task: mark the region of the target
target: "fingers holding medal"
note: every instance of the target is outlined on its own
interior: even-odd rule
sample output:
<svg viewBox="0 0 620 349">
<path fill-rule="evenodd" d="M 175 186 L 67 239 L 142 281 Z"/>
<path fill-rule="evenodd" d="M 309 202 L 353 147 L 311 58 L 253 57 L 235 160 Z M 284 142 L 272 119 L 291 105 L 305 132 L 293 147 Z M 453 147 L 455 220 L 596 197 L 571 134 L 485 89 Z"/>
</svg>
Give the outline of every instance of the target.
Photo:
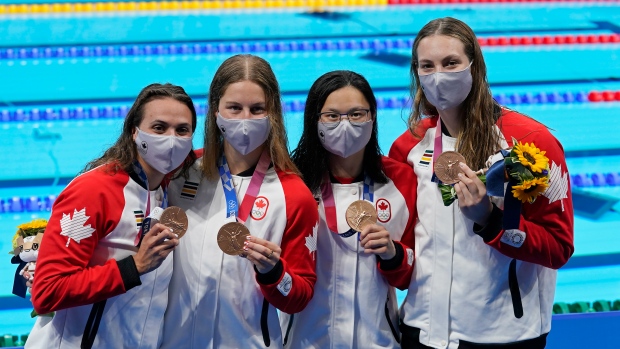
<svg viewBox="0 0 620 349">
<path fill-rule="evenodd" d="M 159 220 L 160 223 L 167 227 L 175 234 L 180 238 L 187 232 L 188 226 L 188 218 L 186 214 L 180 207 L 174 206 L 170 206 L 163 211 Z"/>
<path fill-rule="evenodd" d="M 458 174 L 464 172 L 460 165 L 461 163 L 465 165 L 466 161 L 465 159 L 460 153 L 453 151 L 446 151 L 441 154 L 437 158 L 433 165 L 435 174 L 440 181 L 444 184 L 449 185 L 457 183 L 460 179 Z"/>
<path fill-rule="evenodd" d="M 257 270 L 261 273 L 266 273 L 273 269 L 280 258 L 281 250 L 279 246 L 267 240 L 256 237 L 250 235 L 249 229 L 243 224 L 238 222 L 230 222 L 223 225 L 218 232 L 217 241 L 221 250 L 228 255 L 245 257 L 254 264 Z"/>
<path fill-rule="evenodd" d="M 388 231 L 383 227 L 377 224 L 377 213 L 375 207 L 371 202 L 364 200 L 357 200 L 350 204 L 346 211 L 346 220 L 349 226 L 354 230 L 360 233 L 360 244 L 366 253 L 372 253 L 378 255 L 383 259 L 391 259 L 395 254 L 395 248 Z"/>
<path fill-rule="evenodd" d="M 162 211 L 154 210 L 153 214 L 148 217 L 150 221 L 144 222 L 144 229 L 148 229 L 145 235 L 141 237 L 137 253 L 133 257 L 138 272 L 141 276 L 159 267 L 167 257 L 170 252 L 178 245 L 180 237 L 184 235 L 188 227 L 188 220 L 184 211 L 178 207 L 171 206 Z"/>
<path fill-rule="evenodd" d="M 223 252 L 229 255 L 243 255 L 245 243 L 250 235 L 248 228 L 244 225 L 238 222 L 230 222 L 223 225 L 218 232 L 217 239 L 218 245 Z"/>
<path fill-rule="evenodd" d="M 346 220 L 349 226 L 355 231 L 360 232 L 366 227 L 373 224 L 376 224 L 377 220 L 377 213 L 375 209 L 373 204 L 368 201 L 362 200 L 357 200 L 350 204 L 346 211 Z"/>
<path fill-rule="evenodd" d="M 437 178 L 445 185 L 454 185 L 454 191 L 458 200 L 459 207 L 465 216 L 477 223 L 485 225 L 492 210 L 492 205 L 490 200 L 487 195 L 486 186 L 477 175 L 486 173 L 484 169 L 475 172 L 467 166 L 465 159 L 461 154 L 453 151 L 446 151 L 439 155 L 433 166 Z"/>
</svg>

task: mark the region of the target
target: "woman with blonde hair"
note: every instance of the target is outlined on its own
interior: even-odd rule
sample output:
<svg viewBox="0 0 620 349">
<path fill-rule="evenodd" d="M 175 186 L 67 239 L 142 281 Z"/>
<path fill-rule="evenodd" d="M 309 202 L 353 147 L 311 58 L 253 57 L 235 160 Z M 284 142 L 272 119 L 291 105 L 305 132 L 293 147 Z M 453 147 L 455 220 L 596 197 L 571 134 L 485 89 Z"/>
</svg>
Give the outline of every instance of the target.
<svg viewBox="0 0 620 349">
<path fill-rule="evenodd" d="M 530 118 L 501 106 L 493 99 L 486 76 L 486 68 L 482 52 L 473 31 L 465 23 L 453 18 L 440 18 L 430 22 L 423 27 L 414 41 L 411 68 L 413 105 L 409 129 L 394 142 L 389 156 L 410 165 L 417 180 L 418 220 L 415 229 L 416 264 L 406 299 L 401 309 L 401 328 L 404 348 L 523 348 L 531 349 L 544 348 L 550 327 L 557 269 L 564 265 L 573 253 L 573 213 L 567 170 L 562 146 L 543 125 Z M 519 166 L 530 166 L 531 173 L 548 176 L 548 181 L 530 182 L 528 188 L 513 185 L 513 177 L 508 177 L 508 190 L 504 189 L 504 166 L 504 150 L 520 144 L 528 149 Z M 492 163 L 492 169 L 499 169 L 499 187 L 491 185 L 491 173 L 487 174 L 487 187 L 478 176 Z M 456 202 L 446 200 L 451 190 L 456 193 Z M 462 159 L 455 154 L 446 151 L 458 151 Z"/>
<path fill-rule="evenodd" d="M 169 295 L 169 304 L 165 317 L 163 348 L 278 348 L 282 346 L 282 336 L 276 309 L 289 313 L 301 311 L 312 297 L 315 280 L 316 231 L 318 218 L 316 202 L 298 175 L 298 170 L 289 157 L 278 83 L 270 66 L 264 59 L 250 55 L 236 55 L 224 61 L 215 74 L 209 91 L 208 102 L 209 106 L 205 128 L 205 149 L 202 158 L 196 162 L 187 177 L 171 182 L 170 200 L 187 211 L 190 228 L 179 245 Z"/>
</svg>

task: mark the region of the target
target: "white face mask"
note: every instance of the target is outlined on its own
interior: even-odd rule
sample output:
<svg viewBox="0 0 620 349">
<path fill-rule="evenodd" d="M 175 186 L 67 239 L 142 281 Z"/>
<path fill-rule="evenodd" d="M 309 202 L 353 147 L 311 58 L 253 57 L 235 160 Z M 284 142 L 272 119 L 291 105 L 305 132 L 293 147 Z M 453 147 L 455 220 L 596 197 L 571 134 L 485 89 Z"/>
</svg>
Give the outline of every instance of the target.
<svg viewBox="0 0 620 349">
<path fill-rule="evenodd" d="M 365 148 L 372 134 L 373 124 L 373 120 L 357 123 L 352 123 L 347 120 L 343 120 L 335 127 L 330 127 L 329 123 L 324 123 L 318 122 L 318 135 L 325 149 L 331 153 L 341 157 L 346 158 Z"/>
<path fill-rule="evenodd" d="M 437 72 L 426 75 L 419 75 L 420 84 L 428 101 L 439 110 L 446 110 L 460 105 L 467 97 L 471 90 L 472 82 L 472 78 L 470 69 L 471 63 L 468 67 L 461 71 L 455 72 Z"/>
<path fill-rule="evenodd" d="M 246 155 L 256 149 L 266 141 L 270 132 L 270 121 L 268 116 L 258 119 L 228 119 L 223 117 L 218 113 L 216 118 L 216 122 L 225 140 L 236 150 L 243 155 Z"/>
<path fill-rule="evenodd" d="M 175 169 L 183 163 L 192 148 L 192 137 L 180 137 L 176 136 L 151 134 L 137 129 L 137 135 L 135 142 L 137 146 L 138 152 L 144 161 L 160 173 L 165 174 L 169 173 Z"/>
</svg>

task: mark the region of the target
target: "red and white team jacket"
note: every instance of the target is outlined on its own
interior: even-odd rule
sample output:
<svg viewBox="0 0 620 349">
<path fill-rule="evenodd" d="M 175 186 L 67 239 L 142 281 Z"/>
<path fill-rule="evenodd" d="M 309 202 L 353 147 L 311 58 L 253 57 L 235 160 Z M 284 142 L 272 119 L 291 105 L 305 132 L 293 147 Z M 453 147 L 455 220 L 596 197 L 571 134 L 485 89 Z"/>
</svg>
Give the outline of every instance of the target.
<svg viewBox="0 0 620 349">
<path fill-rule="evenodd" d="M 280 246 L 282 250 L 281 262 L 268 274 L 258 274 L 249 260 L 238 256 L 225 255 L 218 246 L 217 233 L 221 226 L 230 221 L 226 216 L 227 203 L 220 179 L 208 180 L 201 175 L 200 158 L 194 165 L 187 179 L 182 177 L 171 182 L 169 192 L 171 203 L 184 209 L 188 215 L 189 228 L 175 251 L 174 271 L 169 291 L 169 305 L 165 315 L 163 348 L 282 348 L 282 339 L 277 310 L 294 313 L 303 310 L 312 297 L 316 278 L 315 269 L 318 217 L 316 202 L 302 180 L 296 175 L 284 173 L 271 167 L 267 172 L 249 217 L 245 223 L 252 235 L 268 240 Z M 249 185 L 251 176 L 233 176 L 233 183 L 240 203 Z M 269 275 L 269 280 L 260 278 Z"/>
<path fill-rule="evenodd" d="M 149 273 L 139 276 L 132 257 L 137 251 L 134 242 L 140 228 L 149 195 L 152 208 L 160 205 L 163 197 L 162 188 L 149 192 L 122 170 L 113 175 L 105 172 L 109 165 L 104 165 L 81 175 L 74 179 L 57 198 L 42 242 L 37 264 L 37 271 L 32 290 L 32 299 L 36 311 L 41 314 L 56 312 L 52 320 L 47 317 L 39 317 L 28 338 L 25 348 L 79 348 L 87 320 L 93 304 L 99 301 L 107 300 L 93 348 L 157 348 L 163 326 L 163 317 L 167 302 L 167 291 L 172 272 L 172 253 L 159 268 Z"/>
<path fill-rule="evenodd" d="M 509 239 L 511 232 L 501 230 L 502 210 L 495 208 L 490 221 L 481 231 L 474 232 L 474 223 L 461 213 L 457 202 L 447 207 L 443 205 L 437 184 L 431 181 L 432 171 L 432 156 L 437 118 L 425 119 L 417 132 L 423 139 L 417 139 L 408 131 L 399 137 L 392 146 L 390 157 L 412 166 L 418 181 L 417 197 L 418 221 L 415 228 L 415 245 L 416 265 L 406 299 L 401 309 L 401 318 L 405 325 L 420 329 L 419 342 L 430 347 L 456 349 L 461 341 L 477 343 L 508 343 L 544 336 L 550 329 L 557 270 L 565 264 L 573 252 L 573 211 L 567 169 L 561 144 L 552 136 L 544 125 L 513 111 L 504 110 L 496 125 L 496 131 L 502 135 L 504 148 L 511 146 L 513 138 L 523 143 L 533 143 L 540 149 L 546 151 L 551 172 L 549 189 L 532 204 L 522 204 L 519 232 L 525 237 L 521 242 Z M 523 317 L 515 317 L 509 286 L 509 263 L 516 258 L 516 274 L 523 307 Z M 453 150 L 457 139 L 442 135 L 443 151 Z"/>
<path fill-rule="evenodd" d="M 374 183 L 374 202 L 378 215 L 378 224 L 384 226 L 397 245 L 397 260 L 388 272 L 381 269 L 387 261 L 377 262 L 378 258 L 373 254 L 364 253 L 357 236 L 343 237 L 331 232 L 327 226 L 323 200 L 319 203 L 320 222 L 318 232 L 317 267 L 317 280 L 314 297 L 302 312 L 292 315 L 282 313 L 282 328 L 285 333 L 285 348 L 315 349 L 338 348 L 399 348 L 400 334 L 398 327 L 398 308 L 394 289 L 388 282 L 403 289 L 408 287 L 413 267 L 414 257 L 413 252 L 415 216 L 415 180 L 410 167 L 385 157 L 383 161 L 385 173 L 390 180 L 385 184 Z M 339 234 L 350 230 L 345 219 L 345 211 L 352 202 L 363 199 L 363 182 L 348 184 L 332 183 Z"/>
</svg>

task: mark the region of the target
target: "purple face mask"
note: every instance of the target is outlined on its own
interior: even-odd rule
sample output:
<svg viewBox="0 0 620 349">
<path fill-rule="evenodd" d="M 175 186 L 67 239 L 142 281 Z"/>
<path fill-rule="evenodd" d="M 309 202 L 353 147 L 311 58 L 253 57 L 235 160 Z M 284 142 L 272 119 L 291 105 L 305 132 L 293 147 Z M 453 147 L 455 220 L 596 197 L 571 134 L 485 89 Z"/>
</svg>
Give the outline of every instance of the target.
<svg viewBox="0 0 620 349">
<path fill-rule="evenodd" d="M 258 119 L 229 119 L 225 118 L 218 113 L 217 115 L 216 122 L 225 140 L 235 149 L 241 154 L 246 155 L 256 149 L 266 141 L 270 132 L 270 121 L 268 116 Z"/>
<path fill-rule="evenodd" d="M 318 122 L 318 132 L 319 138 L 326 150 L 333 154 L 346 158 L 365 148 L 371 137 L 373 126 L 373 120 L 362 122 L 350 122 L 347 120 L 341 122 L 335 127 L 327 123 Z"/>
<path fill-rule="evenodd" d="M 439 110 L 444 110 L 456 107 L 462 103 L 467 97 L 471 90 L 472 82 L 472 76 L 470 71 L 471 63 L 468 67 L 461 71 L 455 72 L 437 72 L 426 75 L 419 75 L 419 79 L 425 96 L 429 102 Z"/>
</svg>

